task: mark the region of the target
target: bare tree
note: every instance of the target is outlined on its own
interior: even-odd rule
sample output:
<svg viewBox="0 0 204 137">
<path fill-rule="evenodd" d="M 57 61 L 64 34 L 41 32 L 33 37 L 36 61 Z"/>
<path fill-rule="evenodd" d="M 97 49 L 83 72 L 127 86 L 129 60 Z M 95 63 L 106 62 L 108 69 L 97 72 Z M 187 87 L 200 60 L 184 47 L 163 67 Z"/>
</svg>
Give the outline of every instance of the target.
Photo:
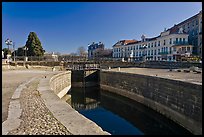
<svg viewBox="0 0 204 137">
<path fill-rule="evenodd" d="M 73 53 L 68 54 L 72 56 L 77 56 L 77 53 L 71 52 Z"/>
<path fill-rule="evenodd" d="M 82 46 L 78 48 L 77 51 L 78 55 L 81 56 L 86 56 L 87 54 L 87 53 L 86 49 Z"/>
</svg>

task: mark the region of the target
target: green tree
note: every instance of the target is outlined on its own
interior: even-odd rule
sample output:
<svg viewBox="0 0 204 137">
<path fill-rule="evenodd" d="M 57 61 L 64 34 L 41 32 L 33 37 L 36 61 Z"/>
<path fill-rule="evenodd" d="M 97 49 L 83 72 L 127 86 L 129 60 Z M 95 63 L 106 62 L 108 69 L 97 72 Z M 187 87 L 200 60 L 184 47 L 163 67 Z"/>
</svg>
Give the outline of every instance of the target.
<svg viewBox="0 0 204 137">
<path fill-rule="evenodd" d="M 2 49 L 4 53 L 4 57 L 6 58 L 7 54 L 10 54 L 11 56 L 11 51 L 7 48 L 3 48 L 5 49 Z"/>
<path fill-rule="evenodd" d="M 44 51 L 40 41 L 35 32 L 30 32 L 29 37 L 28 35 L 28 39 L 25 46 L 26 47 L 28 48 L 27 55 L 28 56 L 43 56 L 45 51 L 45 49 Z"/>
<path fill-rule="evenodd" d="M 19 56 L 24 56 L 25 54 L 24 53 L 24 49 L 23 51 L 24 47 L 23 45 L 23 47 L 19 47 L 16 52 L 16 55 Z"/>
</svg>

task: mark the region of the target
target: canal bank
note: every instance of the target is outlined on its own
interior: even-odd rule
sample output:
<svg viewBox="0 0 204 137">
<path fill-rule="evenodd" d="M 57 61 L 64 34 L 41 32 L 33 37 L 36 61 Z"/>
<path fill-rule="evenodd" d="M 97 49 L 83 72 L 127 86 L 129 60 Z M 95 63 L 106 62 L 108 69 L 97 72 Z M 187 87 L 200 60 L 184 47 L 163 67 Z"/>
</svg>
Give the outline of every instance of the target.
<svg viewBox="0 0 204 137">
<path fill-rule="evenodd" d="M 143 75 L 139 74 L 134 74 L 122 72 L 100 71 L 100 85 L 102 89 L 121 95 L 136 101 L 156 111 L 186 128 L 194 134 L 202 134 L 202 85 L 199 85 L 191 83 L 163 78 L 159 77 Z"/>
<path fill-rule="evenodd" d="M 172 80 L 148 76 L 118 72 L 110 72 L 101 70 L 99 74 L 100 82 L 100 87 L 105 90 L 111 92 L 121 95 L 141 103 L 142 104 L 149 107 L 186 128 L 194 134 L 202 134 L 202 125 L 200 121 L 202 121 L 202 85 L 191 84 L 179 81 Z M 73 134 L 109 134 L 103 131 L 97 124 L 82 115 L 71 107 L 71 106 L 61 99 L 60 98 L 67 92 L 62 92 L 61 97 L 57 96 L 50 87 L 49 83 L 54 83 L 58 85 L 63 83 L 70 83 L 68 82 L 62 82 L 58 83 L 50 81 L 52 75 L 42 80 L 39 90 L 42 94 L 42 98 L 44 99 L 47 106 L 56 118 Z M 67 79 L 72 76 L 66 75 L 69 77 L 63 77 L 63 74 L 58 75 L 63 79 Z M 67 87 L 71 85 L 67 84 Z"/>
<path fill-rule="evenodd" d="M 103 130 L 107 131 L 112 135 L 159 135 L 157 134 L 164 135 L 192 135 L 189 131 L 177 124 L 171 120 L 151 109 L 129 98 L 100 89 L 100 87 L 89 87 L 85 88 L 79 87 L 72 87 L 68 94 L 72 97 L 67 100 L 67 104 L 68 103 L 76 110 L 80 113 L 100 126 Z"/>
<path fill-rule="evenodd" d="M 70 72 L 64 72 L 53 75 L 47 75 L 45 78 L 41 79 L 37 89 L 40 93 L 43 100 L 46 106 L 50 111 L 55 118 L 66 127 L 69 132 L 74 135 L 109 135 L 109 133 L 105 131 L 104 131 L 96 124 L 92 121 L 80 114 L 67 103 L 63 100 L 59 98 L 63 97 L 66 93 L 64 90 L 69 88 L 70 84 L 70 80 L 71 74 Z"/>
</svg>

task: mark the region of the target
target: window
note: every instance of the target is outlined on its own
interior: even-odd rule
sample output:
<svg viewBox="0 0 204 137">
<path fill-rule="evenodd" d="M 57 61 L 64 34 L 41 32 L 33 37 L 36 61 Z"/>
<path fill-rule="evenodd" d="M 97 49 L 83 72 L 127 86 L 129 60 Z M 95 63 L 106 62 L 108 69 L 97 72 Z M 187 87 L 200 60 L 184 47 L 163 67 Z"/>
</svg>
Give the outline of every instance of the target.
<svg viewBox="0 0 204 137">
<path fill-rule="evenodd" d="M 155 43 L 155 48 L 156 46 L 156 41 Z"/>
<path fill-rule="evenodd" d="M 153 46 L 153 42 L 151 46 L 152 48 Z"/>
<path fill-rule="evenodd" d="M 178 42 L 178 38 L 176 38 L 176 45 Z"/>
<path fill-rule="evenodd" d="M 154 55 L 156 55 L 156 49 L 154 52 Z"/>
<path fill-rule="evenodd" d="M 158 46 L 160 46 L 160 41 L 158 41 Z"/>
<path fill-rule="evenodd" d="M 169 52 L 171 55 L 171 47 L 169 47 Z"/>
<path fill-rule="evenodd" d="M 182 47 L 182 51 L 186 51 L 186 47 Z"/>
<path fill-rule="evenodd" d="M 185 38 L 183 38 L 183 42 L 185 43 Z"/>
<path fill-rule="evenodd" d="M 166 52 L 168 52 L 168 47 L 166 47 Z"/>
<path fill-rule="evenodd" d="M 158 55 L 160 53 L 160 49 L 158 49 Z"/>
<path fill-rule="evenodd" d="M 150 50 L 148 50 L 148 55 L 150 55 Z"/>
<path fill-rule="evenodd" d="M 196 20 L 196 25 L 198 25 L 198 20 Z"/>
<path fill-rule="evenodd" d="M 138 44 L 136 47 L 137 51 L 138 49 Z"/>
<path fill-rule="evenodd" d="M 151 55 L 153 55 L 153 49 L 151 52 Z"/>
<path fill-rule="evenodd" d="M 150 43 L 148 43 L 148 48 L 150 48 Z"/>
<path fill-rule="evenodd" d="M 190 47 L 187 47 L 187 51 L 190 51 Z"/>
<path fill-rule="evenodd" d="M 180 38 L 179 40 L 181 43 L 182 39 L 182 38 Z"/>
<path fill-rule="evenodd" d="M 174 47 L 173 49 L 174 53 L 176 51 L 176 47 Z"/>
<path fill-rule="evenodd" d="M 170 38 L 169 44 L 172 44 L 172 38 Z"/>
<path fill-rule="evenodd" d="M 165 45 L 165 41 L 164 39 L 164 44 L 162 45 Z"/>
</svg>

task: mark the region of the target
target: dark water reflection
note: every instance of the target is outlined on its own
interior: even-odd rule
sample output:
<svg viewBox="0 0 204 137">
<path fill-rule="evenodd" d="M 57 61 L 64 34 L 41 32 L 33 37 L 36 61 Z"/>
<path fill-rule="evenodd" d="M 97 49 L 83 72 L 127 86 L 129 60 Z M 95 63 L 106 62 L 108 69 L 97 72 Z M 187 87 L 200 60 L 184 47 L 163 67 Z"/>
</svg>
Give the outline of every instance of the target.
<svg viewBox="0 0 204 137">
<path fill-rule="evenodd" d="M 123 134 L 129 135 L 134 134 L 132 135 L 153 134 L 157 135 L 164 134 L 178 135 L 183 134 L 191 134 L 182 127 L 176 124 L 172 121 L 166 118 L 160 114 L 134 101 L 122 96 L 118 95 L 102 90 L 98 87 L 93 87 L 91 88 L 72 88 L 68 94 L 71 94 L 71 100 L 67 101 L 72 107 L 78 111 L 83 115 L 96 123 L 104 130 L 114 135 L 125 135 Z"/>
</svg>

